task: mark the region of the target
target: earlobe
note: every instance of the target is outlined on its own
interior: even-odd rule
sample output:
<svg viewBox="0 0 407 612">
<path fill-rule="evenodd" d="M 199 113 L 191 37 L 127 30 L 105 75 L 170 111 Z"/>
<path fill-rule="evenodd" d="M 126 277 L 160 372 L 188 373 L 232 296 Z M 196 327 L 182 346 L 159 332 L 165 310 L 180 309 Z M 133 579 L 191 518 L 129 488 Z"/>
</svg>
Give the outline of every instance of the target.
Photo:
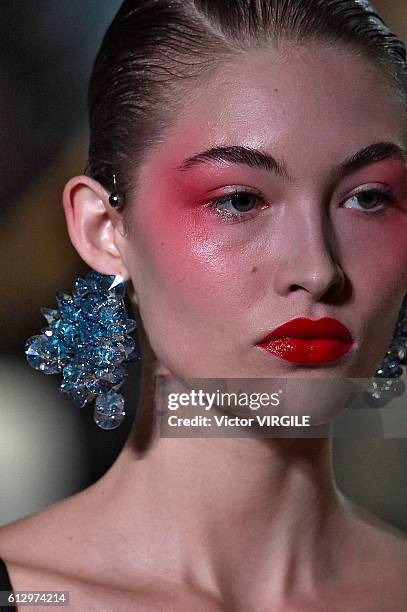
<svg viewBox="0 0 407 612">
<path fill-rule="evenodd" d="M 119 249 L 116 243 L 117 235 L 115 231 L 120 213 L 112 209 L 108 202 L 109 194 L 99 182 L 84 175 L 74 177 L 68 181 L 63 192 L 63 203 L 69 236 L 73 245 L 82 259 L 93 269 L 103 274 L 119 274 L 126 279 L 127 271 Z"/>
</svg>

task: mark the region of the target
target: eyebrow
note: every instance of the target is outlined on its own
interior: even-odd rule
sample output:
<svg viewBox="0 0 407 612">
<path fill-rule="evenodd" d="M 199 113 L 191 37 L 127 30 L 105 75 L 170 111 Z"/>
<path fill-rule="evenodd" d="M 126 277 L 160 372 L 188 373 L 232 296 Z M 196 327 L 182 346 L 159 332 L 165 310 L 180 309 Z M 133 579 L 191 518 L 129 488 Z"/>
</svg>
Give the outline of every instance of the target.
<svg viewBox="0 0 407 612">
<path fill-rule="evenodd" d="M 180 171 L 184 171 L 202 163 L 219 162 L 223 162 L 246 165 L 250 167 L 264 169 L 277 175 L 283 178 L 290 178 L 286 165 L 269 154 L 259 149 L 243 146 L 222 146 L 208 149 L 185 159 L 176 169 Z M 396 157 L 407 163 L 407 151 L 399 145 L 392 142 L 379 142 L 370 145 L 352 155 L 343 162 L 342 162 L 337 170 L 340 178 L 355 171 L 375 162 L 383 161 L 392 157 Z"/>
<path fill-rule="evenodd" d="M 177 167 L 177 170 L 184 171 L 199 164 L 209 162 L 223 162 L 239 164 L 243 164 L 253 168 L 260 168 L 276 174 L 281 177 L 288 178 L 288 173 L 285 164 L 277 160 L 269 154 L 259 149 L 243 146 L 222 146 L 211 148 L 190 157 L 184 160 L 181 165 Z"/>
<path fill-rule="evenodd" d="M 368 146 L 349 157 L 339 166 L 339 173 L 340 177 L 344 177 L 346 175 L 356 171 L 373 163 L 383 161 L 387 159 L 397 157 L 407 164 L 407 151 L 399 145 L 392 142 L 380 142 Z"/>
</svg>

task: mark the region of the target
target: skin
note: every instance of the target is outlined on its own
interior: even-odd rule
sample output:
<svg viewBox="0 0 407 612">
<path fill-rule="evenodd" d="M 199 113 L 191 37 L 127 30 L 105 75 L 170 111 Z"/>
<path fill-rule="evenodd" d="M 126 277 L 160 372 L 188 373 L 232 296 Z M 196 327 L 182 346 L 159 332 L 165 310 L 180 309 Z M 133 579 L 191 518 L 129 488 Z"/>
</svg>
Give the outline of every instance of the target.
<svg viewBox="0 0 407 612">
<path fill-rule="evenodd" d="M 124 232 L 121 212 L 109 208 L 106 191 L 88 176 L 73 177 L 64 190 L 64 204 L 70 237 L 83 260 L 101 273 L 120 274 L 128 281 L 130 297 L 138 306 L 155 373 L 165 374 L 169 386 L 175 378 L 224 377 L 328 377 L 372 376 L 387 347 L 407 285 L 407 205 L 405 161 L 395 156 L 340 177 L 338 169 L 346 158 L 371 144 L 386 141 L 402 146 L 402 110 L 377 68 L 345 49 L 286 46 L 281 50 L 253 51 L 222 67 L 203 90 L 194 90 L 163 140 L 146 158 L 140 170 L 138 192 L 127 199 L 129 232 Z M 140 439 L 146 432 L 155 397 L 145 388 L 135 429 L 112 468 L 94 486 L 41 512 L 0 530 L 0 547 L 16 589 L 71 589 L 72 607 L 98 610 L 102 604 L 116 609 L 165 610 L 307 611 L 401 611 L 406 607 L 407 549 L 405 537 L 380 524 L 341 498 L 333 485 L 329 440 L 203 439 L 157 438 L 141 451 Z M 262 352 L 254 345 L 270 330 L 296 316 L 336 317 L 350 329 L 355 341 L 351 351 L 337 362 L 315 367 L 298 366 Z M 230 164 L 202 164 L 182 173 L 176 169 L 185 159 L 209 147 L 239 144 L 263 149 L 285 163 L 290 178 L 279 177 L 265 170 Z M 232 224 L 205 206 L 210 198 L 225 196 L 236 187 L 263 192 L 267 205 L 250 212 L 251 218 Z M 354 192 L 374 186 L 391 188 L 396 200 L 380 217 L 360 209 Z"/>
</svg>

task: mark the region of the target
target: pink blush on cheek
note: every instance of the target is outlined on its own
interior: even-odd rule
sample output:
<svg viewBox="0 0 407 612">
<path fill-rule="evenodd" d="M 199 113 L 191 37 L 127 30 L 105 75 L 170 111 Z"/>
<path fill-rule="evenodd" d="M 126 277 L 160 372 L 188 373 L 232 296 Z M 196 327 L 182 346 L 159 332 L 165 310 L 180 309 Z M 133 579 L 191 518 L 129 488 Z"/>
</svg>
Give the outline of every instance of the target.
<svg viewBox="0 0 407 612">
<path fill-rule="evenodd" d="M 353 219 L 348 218 L 347 225 L 342 225 L 341 230 L 347 239 L 341 241 L 342 263 L 344 269 L 355 286 L 359 288 L 365 294 L 372 294 L 372 287 L 377 287 L 378 292 L 377 299 L 382 300 L 384 295 L 394 295 L 394 292 L 407 291 L 407 214 L 396 209 L 388 212 L 383 219 L 358 221 L 356 224 Z"/>
<path fill-rule="evenodd" d="M 366 217 L 352 218 L 352 210 L 341 210 L 341 225 L 338 232 L 346 237 L 346 242 L 343 247 L 343 253 L 354 253 L 353 257 L 365 261 L 367 270 L 369 261 L 371 265 L 383 270 L 388 270 L 393 275 L 407 270 L 407 170 L 404 162 L 398 159 L 390 159 L 372 165 L 354 174 L 344 185 L 343 200 L 350 193 L 363 186 L 367 190 L 370 186 L 374 188 L 381 186 L 390 190 L 394 201 L 385 203 L 386 208 L 383 215 L 375 217 L 366 212 Z"/>
<path fill-rule="evenodd" d="M 242 237 L 247 231 L 236 227 L 227 229 L 225 222 L 213 218 L 208 220 L 207 211 L 197 212 L 192 209 L 184 209 L 173 202 L 173 207 L 167 206 L 165 214 L 154 214 L 148 214 L 143 217 L 143 222 L 139 224 L 137 242 L 141 260 L 145 268 L 143 274 L 145 281 L 144 286 L 153 285 L 154 291 L 179 304 L 179 310 L 185 308 L 195 317 L 205 318 L 218 316 L 222 319 L 229 317 L 247 316 L 248 308 L 264 294 L 264 283 L 260 280 L 261 274 L 251 274 L 254 265 L 259 265 L 258 241 L 246 242 L 244 250 L 234 237 L 238 231 Z"/>
<path fill-rule="evenodd" d="M 407 209 L 405 215 L 405 223 L 396 222 L 398 221 L 395 214 L 394 222 L 392 225 L 393 232 L 392 233 L 393 239 L 392 243 L 393 261 L 394 270 L 399 270 L 400 276 L 404 275 L 404 285 L 407 292 Z"/>
</svg>

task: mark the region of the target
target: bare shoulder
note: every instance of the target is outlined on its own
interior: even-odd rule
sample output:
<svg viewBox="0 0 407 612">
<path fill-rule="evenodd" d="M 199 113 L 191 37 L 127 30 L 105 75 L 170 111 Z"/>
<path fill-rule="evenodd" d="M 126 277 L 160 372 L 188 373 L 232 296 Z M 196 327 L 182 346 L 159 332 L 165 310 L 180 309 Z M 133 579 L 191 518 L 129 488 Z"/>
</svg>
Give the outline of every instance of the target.
<svg viewBox="0 0 407 612">
<path fill-rule="evenodd" d="M 56 503 L 45 509 L 23 518 L 19 519 L 0 528 L 0 556 L 11 562 L 29 563 L 35 561 L 38 565 L 43 560 L 51 557 L 55 553 L 66 547 L 70 540 L 73 540 L 78 530 L 74 521 L 75 514 L 72 510 L 75 505 L 75 499 L 79 494 Z"/>
<path fill-rule="evenodd" d="M 92 538 L 87 539 L 86 521 L 81 525 L 79 510 L 83 511 L 88 499 L 80 494 L 79 499 L 69 498 L 46 509 L 0 528 L 0 556 L 6 563 L 14 591 L 63 591 L 69 593 L 69 609 L 81 611 L 86 610 L 98 612 L 102 609 L 127 612 L 131 609 L 136 609 L 140 612 L 177 612 L 189 609 L 198 612 L 225 612 L 222 604 L 209 594 L 187 589 L 178 585 L 168 584 L 157 577 L 148 581 L 135 575 L 131 583 L 121 578 L 125 568 L 108 565 L 104 554 L 94 544 Z M 44 612 L 48 610 L 49 606 L 44 608 Z M 39 612 L 43 609 L 36 607 Z"/>
<path fill-rule="evenodd" d="M 81 493 L 56 503 L 45 509 L 6 525 L 0 528 L 0 556 L 6 564 L 14 590 L 65 590 L 87 573 L 83 571 L 86 564 L 86 541 L 82 546 L 78 543 L 84 539 L 77 510 L 77 497 L 81 506 L 82 492 Z"/>
<path fill-rule="evenodd" d="M 359 547 L 358 554 L 361 570 L 368 581 L 375 580 L 377 585 L 392 585 L 405 595 L 407 602 L 407 534 L 386 523 L 362 508 L 353 504 L 353 527 L 352 531 L 355 539 L 355 547 Z"/>
<path fill-rule="evenodd" d="M 66 575 L 57 570 L 53 571 L 48 568 L 36 567 L 32 565 L 27 566 L 8 561 L 7 565 L 14 591 L 57 591 L 67 593 L 70 610 L 97 612 L 101 610 L 114 610 L 118 612 L 135 609 L 139 612 L 178 612 L 182 610 L 193 610 L 197 612 L 227 612 L 221 602 L 207 594 L 180 589 L 170 584 L 166 585 L 158 579 L 155 584 L 135 584 L 130 588 L 124 588 L 114 583 L 114 567 L 112 571 L 113 584 L 96 582 L 80 576 Z M 49 607 L 36 607 L 36 610 L 47 612 Z"/>
</svg>

